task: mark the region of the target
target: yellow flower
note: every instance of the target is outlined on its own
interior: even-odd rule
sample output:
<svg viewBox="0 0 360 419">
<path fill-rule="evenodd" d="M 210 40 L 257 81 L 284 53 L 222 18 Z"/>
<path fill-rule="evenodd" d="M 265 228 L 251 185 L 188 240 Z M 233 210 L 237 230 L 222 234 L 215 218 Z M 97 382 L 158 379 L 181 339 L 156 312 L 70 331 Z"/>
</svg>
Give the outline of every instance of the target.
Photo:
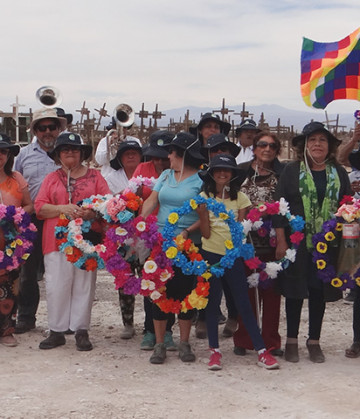
<svg viewBox="0 0 360 419">
<path fill-rule="evenodd" d="M 323 242 L 318 242 L 316 246 L 316 250 L 320 253 L 326 253 L 327 251 L 327 244 Z"/>
<path fill-rule="evenodd" d="M 360 277 L 356 277 L 358 278 L 355 278 L 356 285 L 360 287 Z"/>
<path fill-rule="evenodd" d="M 207 271 L 203 273 L 202 276 L 205 280 L 209 280 L 211 278 L 212 274 L 208 271 Z"/>
<path fill-rule="evenodd" d="M 181 312 L 183 313 L 187 313 L 188 309 L 185 301 L 182 301 L 181 304 Z"/>
<path fill-rule="evenodd" d="M 226 220 L 230 217 L 225 213 L 219 213 L 219 218 L 223 220 Z"/>
<path fill-rule="evenodd" d="M 67 246 L 64 250 L 64 254 L 69 255 L 71 255 L 73 252 L 73 250 L 71 246 Z"/>
<path fill-rule="evenodd" d="M 16 241 L 12 241 L 10 245 L 11 248 L 15 248 L 16 246 Z"/>
<path fill-rule="evenodd" d="M 326 262 L 322 259 L 318 259 L 316 263 L 317 263 L 317 269 L 321 270 L 325 268 L 326 266 Z"/>
<path fill-rule="evenodd" d="M 172 213 L 168 216 L 168 220 L 170 224 L 174 224 L 178 221 L 179 217 L 177 213 Z"/>
<path fill-rule="evenodd" d="M 194 211 L 198 206 L 198 205 L 194 199 L 191 199 L 190 202 L 190 206 Z"/>
<path fill-rule="evenodd" d="M 343 284 L 342 280 L 340 278 L 336 277 L 332 279 L 331 284 L 333 286 L 337 288 L 341 287 Z"/>
<path fill-rule="evenodd" d="M 232 240 L 225 240 L 225 242 L 224 243 L 226 248 L 230 250 L 233 249 L 234 245 L 233 247 L 233 243 Z"/>
<path fill-rule="evenodd" d="M 10 256 L 8 257 L 12 256 L 13 252 L 11 249 L 7 249 L 6 252 L 7 256 Z"/>
<path fill-rule="evenodd" d="M 23 241 L 22 240 L 18 238 L 16 241 L 16 244 L 21 246 L 22 244 L 23 246 Z"/>
<path fill-rule="evenodd" d="M 27 260 L 30 255 L 30 253 L 25 253 L 22 257 L 23 260 Z"/>
<path fill-rule="evenodd" d="M 192 307 L 193 307 L 199 310 L 203 309 L 206 307 L 208 300 L 208 299 L 198 295 L 194 289 L 189 296 L 188 299 L 188 300 Z"/>
<path fill-rule="evenodd" d="M 335 230 L 338 231 L 342 231 L 343 225 L 342 223 L 337 223 Z"/>
<path fill-rule="evenodd" d="M 166 251 L 166 254 L 167 258 L 172 259 L 176 257 L 174 256 L 176 256 L 178 252 L 176 248 L 173 246 L 169 247 Z"/>
<path fill-rule="evenodd" d="M 176 244 L 181 251 L 183 250 L 183 245 L 185 241 L 184 237 L 180 234 L 174 239 L 174 240 Z"/>
<path fill-rule="evenodd" d="M 329 232 L 324 235 L 326 236 L 324 236 L 327 241 L 331 241 L 335 239 L 335 236 L 333 232 Z"/>
</svg>

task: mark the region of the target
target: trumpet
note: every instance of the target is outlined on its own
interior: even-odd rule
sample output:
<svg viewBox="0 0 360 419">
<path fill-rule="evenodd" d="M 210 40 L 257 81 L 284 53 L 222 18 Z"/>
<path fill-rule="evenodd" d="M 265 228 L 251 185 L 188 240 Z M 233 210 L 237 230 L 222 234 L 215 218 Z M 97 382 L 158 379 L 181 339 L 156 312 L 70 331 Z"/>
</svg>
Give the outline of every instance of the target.
<svg viewBox="0 0 360 419">
<path fill-rule="evenodd" d="M 135 117 L 135 113 L 131 106 L 127 104 L 120 104 L 114 109 L 113 116 L 116 123 L 116 129 L 112 129 L 107 133 L 106 138 L 108 161 L 112 160 L 116 155 L 120 143 L 124 141 L 126 137 L 124 134 L 124 128 L 127 128 L 134 124 Z"/>
<path fill-rule="evenodd" d="M 43 107 L 50 108 L 54 108 L 58 106 L 59 106 L 62 101 L 62 97 L 60 91 L 56 88 L 52 86 L 41 86 L 36 92 L 36 97 Z"/>
</svg>

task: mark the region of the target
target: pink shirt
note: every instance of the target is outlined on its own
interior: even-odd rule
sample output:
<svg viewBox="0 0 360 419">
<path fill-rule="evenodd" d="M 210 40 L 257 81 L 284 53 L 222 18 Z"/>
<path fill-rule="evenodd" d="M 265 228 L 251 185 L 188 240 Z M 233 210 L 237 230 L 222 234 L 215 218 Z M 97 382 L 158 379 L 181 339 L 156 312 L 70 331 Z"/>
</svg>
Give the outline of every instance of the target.
<svg viewBox="0 0 360 419">
<path fill-rule="evenodd" d="M 44 204 L 64 205 L 69 203 L 69 195 L 66 188 L 66 173 L 61 169 L 59 169 L 47 175 L 44 180 L 35 201 L 35 211 L 38 214 Z M 92 169 L 88 169 L 87 173 L 83 176 L 79 178 L 70 180 L 72 190 L 72 203 L 76 203 L 84 199 L 96 194 L 104 195 L 110 193 L 109 187 L 99 171 Z M 55 238 L 55 228 L 58 222 L 58 217 L 45 219 L 43 231 L 43 255 L 54 251 L 58 251 Z"/>
<path fill-rule="evenodd" d="M 150 178 L 153 177 L 157 179 L 159 176 L 152 161 L 148 161 L 150 162 L 145 162 L 140 164 L 136 169 L 132 177 L 134 178 L 139 176 L 146 177 Z M 143 186 L 142 195 L 143 200 L 145 201 L 150 195 L 152 191 L 149 187 Z M 158 206 L 152 213 L 153 215 L 157 215 L 158 211 Z"/>
</svg>

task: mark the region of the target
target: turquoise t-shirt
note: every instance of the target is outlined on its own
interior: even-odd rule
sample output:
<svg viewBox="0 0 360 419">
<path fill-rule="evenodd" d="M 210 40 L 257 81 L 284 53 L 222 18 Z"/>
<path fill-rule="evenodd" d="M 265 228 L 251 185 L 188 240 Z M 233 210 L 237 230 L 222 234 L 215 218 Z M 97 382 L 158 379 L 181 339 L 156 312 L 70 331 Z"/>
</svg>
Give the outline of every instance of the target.
<svg viewBox="0 0 360 419">
<path fill-rule="evenodd" d="M 159 207 L 158 218 L 158 225 L 161 232 L 165 224 L 168 216 L 174 209 L 177 209 L 183 206 L 184 202 L 198 195 L 200 192 L 202 185 L 202 181 L 197 173 L 180 182 L 175 181 L 174 170 L 169 169 L 162 172 L 153 189 L 154 191 L 158 192 Z M 179 219 L 175 233 L 176 235 L 181 233 L 184 229 L 189 227 L 199 219 L 196 211 L 191 212 L 191 213 L 184 215 Z M 200 243 L 200 229 L 190 235 L 190 237 L 194 243 Z"/>
</svg>

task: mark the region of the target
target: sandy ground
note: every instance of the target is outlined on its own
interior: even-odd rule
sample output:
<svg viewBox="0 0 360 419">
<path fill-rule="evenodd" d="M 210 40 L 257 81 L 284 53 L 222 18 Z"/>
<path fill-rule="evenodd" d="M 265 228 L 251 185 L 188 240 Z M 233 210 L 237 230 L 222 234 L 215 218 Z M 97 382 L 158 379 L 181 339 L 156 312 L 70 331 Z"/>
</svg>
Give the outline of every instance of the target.
<svg viewBox="0 0 360 419">
<path fill-rule="evenodd" d="M 73 336 L 68 336 L 66 345 L 49 351 L 38 350 L 38 346 L 47 328 L 46 307 L 43 281 L 41 282 L 42 294 L 36 329 L 23 335 L 18 335 L 19 345 L 15 348 L 0 347 L 1 370 L 0 391 L 1 418 L 173 418 L 352 418 L 359 417 L 358 383 L 360 359 L 348 359 L 344 357 L 344 350 L 351 342 L 352 333 L 351 329 L 352 307 L 341 301 L 328 305 L 324 324 L 322 346 L 327 358 L 325 364 L 314 364 L 309 361 L 305 345 L 307 321 L 307 310 L 303 310 L 303 326 L 300 337 L 300 363 L 292 364 L 280 359 L 281 370 L 269 371 L 256 366 L 256 353 L 250 351 L 246 357 L 234 356 L 232 339 L 221 338 L 221 347 L 223 354 L 223 371 L 213 372 L 207 369 L 208 356 L 207 341 L 196 339 L 192 330 L 192 344 L 197 357 L 195 364 L 183 364 L 178 358 L 177 352 L 169 352 L 165 365 L 153 365 L 149 363 L 150 352 L 140 350 L 143 322 L 142 299 L 137 296 L 135 320 L 137 335 L 127 342 L 118 338 L 121 326 L 117 295 L 113 286 L 111 277 L 104 272 L 99 272 L 96 299 L 94 303 L 90 337 L 94 345 L 93 352 L 80 352 L 76 350 Z M 281 324 L 281 335 L 285 336 L 284 317 L 282 313 Z M 179 335 L 178 328 L 175 324 L 174 334 L 176 340 Z"/>
</svg>

